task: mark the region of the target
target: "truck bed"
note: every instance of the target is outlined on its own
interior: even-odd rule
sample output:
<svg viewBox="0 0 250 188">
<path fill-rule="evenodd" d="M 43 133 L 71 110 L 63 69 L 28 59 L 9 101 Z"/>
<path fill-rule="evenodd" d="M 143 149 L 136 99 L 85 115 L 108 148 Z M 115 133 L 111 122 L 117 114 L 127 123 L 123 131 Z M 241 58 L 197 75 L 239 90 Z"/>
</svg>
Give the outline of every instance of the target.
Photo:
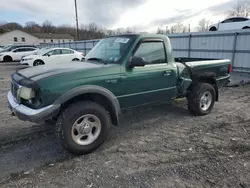
<svg viewBox="0 0 250 188">
<path fill-rule="evenodd" d="M 212 73 L 216 76 L 221 76 L 226 74 L 229 70 L 229 68 L 231 64 L 230 60 L 226 59 L 217 59 L 199 58 L 195 58 L 177 57 L 179 58 L 175 58 L 175 60 L 177 64 L 180 63 L 189 68 L 189 70 L 192 74 L 192 75 Z"/>
<path fill-rule="evenodd" d="M 199 61 L 206 61 L 217 60 L 219 59 L 205 58 L 196 58 L 190 57 L 192 58 L 186 57 L 177 57 L 176 59 L 175 57 L 175 62 L 186 63 L 186 62 Z"/>
</svg>

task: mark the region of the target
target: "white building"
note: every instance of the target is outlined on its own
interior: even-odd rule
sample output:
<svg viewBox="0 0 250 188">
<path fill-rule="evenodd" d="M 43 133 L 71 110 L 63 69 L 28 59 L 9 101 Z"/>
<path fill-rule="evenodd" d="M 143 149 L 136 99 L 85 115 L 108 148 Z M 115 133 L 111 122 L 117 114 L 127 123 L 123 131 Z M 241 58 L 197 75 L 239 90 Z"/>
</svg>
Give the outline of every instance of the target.
<svg viewBox="0 0 250 188">
<path fill-rule="evenodd" d="M 70 42 L 74 41 L 72 36 L 68 34 L 63 34 L 37 33 L 31 33 L 31 34 L 18 30 L 12 30 L 14 31 L 7 32 L 3 34 L 0 35 L 0 46 L 3 46 L 13 44 L 23 44 L 38 45 L 41 43 L 57 43 Z"/>
<path fill-rule="evenodd" d="M 71 35 L 67 34 L 60 34 L 44 33 L 31 33 L 32 35 L 37 37 L 39 39 L 39 43 L 59 43 L 70 42 L 74 41 L 74 39 Z"/>
<path fill-rule="evenodd" d="M 32 35 L 22 31 L 18 30 L 12 30 L 14 31 L 7 32 L 3 34 L 0 35 L 0 46 L 3 46 L 13 44 L 25 44 L 38 45 L 39 43 L 39 39 L 36 37 Z"/>
</svg>

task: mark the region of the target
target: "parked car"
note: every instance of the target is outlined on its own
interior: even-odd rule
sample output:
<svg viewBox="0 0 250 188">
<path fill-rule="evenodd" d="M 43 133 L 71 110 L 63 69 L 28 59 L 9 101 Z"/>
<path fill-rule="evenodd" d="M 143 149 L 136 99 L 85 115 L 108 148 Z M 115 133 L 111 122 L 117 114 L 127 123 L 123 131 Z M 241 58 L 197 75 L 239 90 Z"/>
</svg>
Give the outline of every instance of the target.
<svg viewBox="0 0 250 188">
<path fill-rule="evenodd" d="M 163 35 L 150 34 L 144 35 L 134 35 L 130 34 L 110 37 L 103 39 L 87 54 L 83 63 L 64 63 L 59 66 L 57 65 L 41 66 L 20 70 L 12 74 L 12 87 L 8 94 L 9 109 L 21 120 L 36 122 L 41 122 L 51 120 L 56 121 L 56 133 L 57 137 L 65 148 L 76 154 L 82 154 L 91 152 L 99 147 L 106 140 L 111 124 L 119 126 L 119 117 L 121 110 L 144 105 L 170 101 L 177 98 L 187 98 L 189 111 L 195 115 L 205 115 L 211 112 L 215 103 L 219 98 L 219 89 L 229 82 L 230 74 L 232 67 L 230 60 L 217 60 L 182 58 L 178 58 L 174 59 L 170 42 L 167 36 Z"/>
<path fill-rule="evenodd" d="M 209 31 L 214 31 L 227 30 L 244 29 L 250 29 L 250 19 L 245 17 L 232 17 L 234 18 L 229 18 L 223 21 L 216 24 L 214 24 L 209 27 Z"/>
<path fill-rule="evenodd" d="M 4 52 L 8 52 L 14 50 L 14 49 L 22 47 L 26 47 L 39 48 L 38 46 L 34 45 L 30 45 L 16 44 L 12 44 L 4 46 L 2 50 L 1 49 L 0 53 Z"/>
<path fill-rule="evenodd" d="M 0 53 L 0 61 L 8 62 L 15 61 L 20 61 L 23 56 L 26 56 L 36 52 L 37 50 L 38 52 L 38 48 L 32 47 L 17 47 L 19 48 L 15 48 L 10 51 L 7 51 L 9 50 Z"/>
<path fill-rule="evenodd" d="M 55 64 L 59 63 L 63 63 L 73 61 L 81 61 L 84 56 L 83 57 L 83 53 L 67 48 L 46 48 L 38 51 L 36 54 L 23 57 L 20 63 L 23 65 L 35 66 L 42 65 Z"/>
</svg>

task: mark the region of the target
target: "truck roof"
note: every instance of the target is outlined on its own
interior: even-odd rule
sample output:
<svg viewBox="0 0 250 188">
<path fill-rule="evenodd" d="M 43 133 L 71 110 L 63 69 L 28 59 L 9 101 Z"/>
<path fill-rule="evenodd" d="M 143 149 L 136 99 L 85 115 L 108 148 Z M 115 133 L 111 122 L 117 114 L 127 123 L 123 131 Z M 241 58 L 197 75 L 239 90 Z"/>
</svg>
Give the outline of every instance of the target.
<svg viewBox="0 0 250 188">
<path fill-rule="evenodd" d="M 127 36 L 131 37 L 132 36 L 137 37 L 141 37 L 156 38 L 162 38 L 162 39 L 167 37 L 167 35 L 159 34 L 151 34 L 145 33 L 141 34 L 129 33 L 130 34 L 126 34 L 116 35 L 108 36 L 105 38 L 112 37 L 129 37 Z"/>
</svg>

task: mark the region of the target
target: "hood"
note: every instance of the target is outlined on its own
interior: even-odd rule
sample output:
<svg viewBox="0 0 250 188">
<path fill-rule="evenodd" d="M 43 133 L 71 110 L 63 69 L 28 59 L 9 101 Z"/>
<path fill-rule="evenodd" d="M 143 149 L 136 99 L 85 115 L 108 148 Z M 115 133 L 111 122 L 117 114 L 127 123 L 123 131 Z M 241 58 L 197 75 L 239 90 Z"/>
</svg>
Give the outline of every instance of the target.
<svg viewBox="0 0 250 188">
<path fill-rule="evenodd" d="M 97 63 L 87 62 L 68 62 L 70 63 L 66 63 L 51 65 L 45 65 L 32 67 L 24 69 L 17 71 L 17 73 L 22 75 L 27 78 L 34 81 L 40 80 L 44 78 L 59 74 L 64 73 L 78 71 L 90 69 L 101 68 L 104 66 L 111 66 L 109 65 L 105 65 Z"/>
<path fill-rule="evenodd" d="M 37 58 L 39 56 L 37 55 L 33 54 L 35 55 L 30 55 L 22 57 L 25 59 L 30 58 Z M 35 53 L 35 52 L 34 51 L 34 53 Z"/>
</svg>

